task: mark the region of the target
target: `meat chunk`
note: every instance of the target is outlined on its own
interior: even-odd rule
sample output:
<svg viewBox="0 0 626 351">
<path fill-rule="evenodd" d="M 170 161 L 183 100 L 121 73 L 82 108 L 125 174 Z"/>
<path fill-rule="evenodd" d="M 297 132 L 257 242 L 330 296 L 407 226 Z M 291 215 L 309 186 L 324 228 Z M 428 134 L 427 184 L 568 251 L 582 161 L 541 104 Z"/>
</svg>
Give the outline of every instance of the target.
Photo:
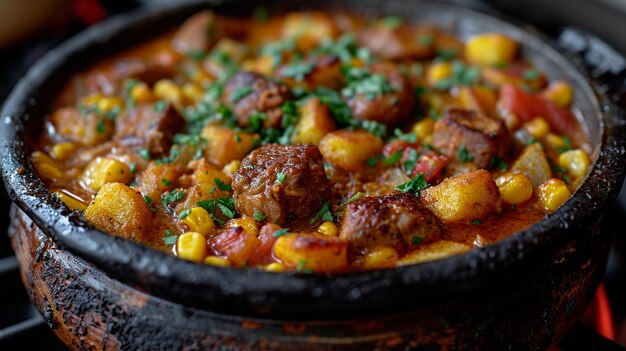
<svg viewBox="0 0 626 351">
<path fill-rule="evenodd" d="M 207 52 L 217 39 L 218 34 L 217 21 L 215 14 L 211 11 L 202 11 L 192 16 L 183 23 L 177 31 L 172 41 L 172 45 L 175 50 L 182 54 L 197 53 L 203 53 Z"/>
<path fill-rule="evenodd" d="M 256 112 L 266 113 L 267 117 L 263 123 L 266 128 L 276 128 L 280 126 L 283 113 L 281 107 L 290 96 L 288 88 L 284 85 L 273 81 L 260 74 L 246 71 L 241 71 L 230 78 L 226 84 L 223 98 L 225 103 L 233 109 L 239 125 L 244 128 L 250 126 L 250 122 L 252 115 Z"/>
<path fill-rule="evenodd" d="M 368 26 L 359 33 L 357 40 L 359 44 L 366 47 L 374 54 L 382 58 L 391 60 L 406 59 L 422 59 L 430 57 L 434 54 L 435 48 L 433 38 L 435 33 L 433 29 L 426 27 L 415 27 L 403 25 L 391 28 L 387 26 Z"/>
<path fill-rule="evenodd" d="M 265 215 L 269 223 L 286 224 L 289 220 L 306 219 L 314 215 L 330 197 L 329 182 L 324 171 L 322 154 L 314 144 L 286 145 L 270 144 L 257 149 L 244 158 L 238 171 L 234 172 L 232 185 L 236 202 L 236 208 L 239 213 L 252 217 L 259 212 Z"/>
<path fill-rule="evenodd" d="M 99 115 L 93 112 L 82 114 L 76 107 L 66 107 L 56 110 L 50 117 L 50 121 L 54 127 L 57 133 L 67 140 L 80 143 L 87 145 L 96 145 L 104 142 L 110 139 L 114 130 L 114 123 L 108 118 Z"/>
<path fill-rule="evenodd" d="M 373 120 L 390 126 L 397 125 L 411 115 L 415 104 L 415 98 L 409 81 L 396 66 L 390 63 L 378 63 L 370 67 L 370 75 L 351 83 L 343 91 L 344 96 L 348 96 L 348 103 L 355 118 L 362 120 Z M 373 94 L 361 92 L 364 90 L 371 90 L 373 86 L 378 92 Z M 390 90 L 385 89 L 386 85 Z"/>
<path fill-rule="evenodd" d="M 490 164 L 495 156 L 505 160 L 508 156 L 511 145 L 508 131 L 503 121 L 482 114 L 460 109 L 452 109 L 447 111 L 444 117 L 435 123 L 433 138 L 433 145 L 449 158 L 463 162 L 471 161 L 481 168 L 489 168 Z"/>
<path fill-rule="evenodd" d="M 171 145 L 171 141 L 174 134 L 181 130 L 185 124 L 184 118 L 168 103 L 164 105 L 158 104 L 140 104 L 120 115 L 117 121 L 114 139 L 119 145 L 126 146 L 143 147 L 148 148 L 153 155 L 160 155 L 167 151 Z"/>
<path fill-rule="evenodd" d="M 405 193 L 397 193 L 377 197 L 367 196 L 353 202 L 348 205 L 341 220 L 340 237 L 349 241 L 358 247 L 383 246 L 391 246 L 398 250 L 404 250 L 416 244 L 436 240 L 440 235 L 441 229 L 431 212 L 421 204 L 415 196 Z"/>
</svg>

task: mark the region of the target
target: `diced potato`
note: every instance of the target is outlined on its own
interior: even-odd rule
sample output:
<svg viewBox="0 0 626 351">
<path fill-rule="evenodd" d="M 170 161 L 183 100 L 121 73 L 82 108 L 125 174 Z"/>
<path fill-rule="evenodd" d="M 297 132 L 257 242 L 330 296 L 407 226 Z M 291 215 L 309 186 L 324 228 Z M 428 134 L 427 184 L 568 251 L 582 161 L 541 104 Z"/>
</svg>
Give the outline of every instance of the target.
<svg viewBox="0 0 626 351">
<path fill-rule="evenodd" d="M 325 38 L 333 38 L 339 33 L 333 21 L 327 14 L 320 12 L 291 12 L 285 17 L 282 32 L 284 38 L 296 38 L 298 49 L 305 51 L 312 50 Z"/>
<path fill-rule="evenodd" d="M 73 154 L 73 153 L 78 147 L 77 143 L 67 142 L 62 142 L 55 145 L 51 147 L 50 152 L 50 156 L 56 160 L 60 160 L 61 161 L 69 159 Z"/>
<path fill-rule="evenodd" d="M 205 149 L 205 156 L 219 167 L 223 167 L 230 162 L 236 160 L 240 160 L 252 150 L 259 135 L 242 132 L 236 132 L 229 128 L 213 125 L 209 125 L 204 128 L 201 134 L 207 141 Z"/>
<path fill-rule="evenodd" d="M 414 124 L 412 128 L 412 132 L 417 135 L 418 139 L 422 141 L 433 133 L 434 129 L 435 122 L 431 117 L 426 117 L 419 121 Z"/>
<path fill-rule="evenodd" d="M 98 191 L 104 185 L 108 183 L 118 182 L 119 183 L 127 183 L 131 181 L 133 177 L 129 167 L 125 164 L 115 159 L 98 157 L 91 162 L 86 168 L 82 176 L 82 182 L 94 191 Z"/>
<path fill-rule="evenodd" d="M 573 98 L 573 90 L 571 86 L 565 82 L 557 81 L 550 84 L 542 93 L 543 96 L 554 103 L 563 107 L 567 107 L 570 106 Z"/>
<path fill-rule="evenodd" d="M 399 257 L 397 251 L 391 247 L 382 246 L 380 247 L 376 247 L 369 250 L 366 255 L 363 262 L 363 269 L 377 269 L 393 267 L 396 263 Z"/>
<path fill-rule="evenodd" d="M 331 164 L 349 171 L 354 171 L 362 168 L 366 160 L 378 154 L 382 151 L 383 143 L 381 139 L 365 131 L 355 131 L 342 130 L 329 133 L 320 141 L 319 147 L 324 159 L 329 161 Z"/>
<path fill-rule="evenodd" d="M 469 245 L 445 240 L 441 240 L 430 244 L 423 245 L 417 250 L 403 257 L 398 263 L 398 265 L 405 265 L 414 264 L 436 260 L 463 253 L 472 249 Z"/>
<path fill-rule="evenodd" d="M 292 138 L 292 143 L 296 144 L 299 143 L 310 143 L 318 145 L 321 139 L 328 133 L 336 129 L 334 121 L 330 114 L 327 105 L 321 104 L 318 98 L 311 98 L 304 103 L 300 109 L 300 117 L 295 126 L 295 132 Z"/>
<path fill-rule="evenodd" d="M 249 58 L 243 61 L 241 67 L 245 70 L 254 72 L 268 76 L 271 75 L 274 70 L 274 61 L 271 56 L 262 55 L 254 58 Z"/>
<path fill-rule="evenodd" d="M 228 177 L 232 178 L 233 174 L 240 168 L 241 163 L 242 162 L 238 160 L 234 160 L 229 163 L 223 167 L 222 172 L 224 174 Z"/>
<path fill-rule="evenodd" d="M 555 178 L 551 178 L 539 186 L 538 191 L 538 196 L 541 203 L 547 211 L 554 212 L 572 195 L 566 184 L 562 180 Z"/>
<path fill-rule="evenodd" d="M 463 108 L 490 114 L 495 111 L 497 99 L 496 94 L 491 90 L 487 88 L 479 86 L 473 87 L 467 87 L 463 86 L 459 88 L 459 100 Z"/>
<path fill-rule="evenodd" d="M 282 262 L 286 266 L 303 270 L 309 269 L 318 272 L 327 272 L 338 271 L 347 268 L 348 264 L 347 256 L 348 242 L 338 238 L 323 235 L 305 234 L 290 234 L 279 237 L 276 241 L 273 248 L 274 256 Z"/>
<path fill-rule="evenodd" d="M 56 132 L 68 140 L 87 145 L 96 145 L 104 142 L 110 139 L 115 130 L 115 123 L 110 119 L 91 112 L 85 113 L 83 116 L 78 109 L 73 107 L 66 107 L 55 110 L 50 117 L 50 122 L 54 125 Z"/>
<path fill-rule="evenodd" d="M 421 192 L 422 203 L 430 209 L 437 217 L 446 222 L 463 221 L 469 221 L 483 218 L 496 211 L 500 200 L 500 196 L 498 188 L 488 171 L 481 169 L 454 177 L 444 179 L 444 181 L 437 185 L 426 189 Z"/>
<path fill-rule="evenodd" d="M 524 175 L 520 173 L 506 173 L 495 180 L 498 187 L 502 198 L 505 203 L 514 205 L 522 203 L 530 199 L 533 193 L 533 186 L 529 179 Z"/>
<path fill-rule="evenodd" d="M 182 170 L 174 164 L 158 164 L 155 162 L 150 162 L 148 168 L 140 174 L 137 184 L 138 184 L 138 188 L 143 194 L 157 200 L 164 192 L 173 190 L 177 185 L 177 179 L 182 175 Z"/>
<path fill-rule="evenodd" d="M 224 184 L 231 184 L 231 178 L 210 164 L 206 160 L 202 159 L 200 160 L 192 161 L 188 167 L 195 169 L 193 175 L 194 184 L 203 184 L 212 186 L 216 186 L 216 179 Z"/>
<path fill-rule="evenodd" d="M 245 57 L 248 51 L 248 47 L 244 44 L 229 38 L 221 38 L 215 45 L 211 52 L 220 52 L 226 54 L 232 60 L 237 63 L 240 63 Z"/>
<path fill-rule="evenodd" d="M 569 175 L 576 177 L 581 177 L 587 174 L 590 164 L 589 158 L 587 154 L 583 151 L 579 149 L 570 150 L 563 153 L 558 157 L 559 166 L 567 169 Z"/>
<path fill-rule="evenodd" d="M 551 169 L 542 146 L 538 143 L 533 143 L 525 148 L 521 155 L 517 159 L 512 166 L 511 171 L 515 173 L 518 172 L 523 174 L 530 180 L 535 188 L 545 182 L 551 175 Z"/>
<path fill-rule="evenodd" d="M 121 183 L 109 183 L 103 185 L 100 189 L 94 200 L 85 210 L 84 217 L 95 226 L 105 231 L 112 233 L 129 240 L 145 241 L 150 240 L 148 236 L 152 229 L 153 215 L 142 194 L 126 185 Z"/>
<path fill-rule="evenodd" d="M 187 260 L 195 262 L 202 262 L 207 254 L 207 249 L 206 238 L 202 234 L 195 232 L 188 232 L 179 236 L 177 240 L 176 249 L 176 253 L 178 257 Z"/>
<path fill-rule="evenodd" d="M 188 104 L 194 105 L 200 101 L 204 97 L 204 93 L 200 86 L 196 84 L 191 83 L 187 83 L 183 85 L 182 90 L 184 101 Z"/>
<path fill-rule="evenodd" d="M 472 37 L 467 43 L 465 49 L 465 55 L 467 60 L 472 64 L 487 65 L 507 64 L 513 61 L 517 53 L 518 44 L 510 38 L 500 33 L 486 33 Z"/>
</svg>

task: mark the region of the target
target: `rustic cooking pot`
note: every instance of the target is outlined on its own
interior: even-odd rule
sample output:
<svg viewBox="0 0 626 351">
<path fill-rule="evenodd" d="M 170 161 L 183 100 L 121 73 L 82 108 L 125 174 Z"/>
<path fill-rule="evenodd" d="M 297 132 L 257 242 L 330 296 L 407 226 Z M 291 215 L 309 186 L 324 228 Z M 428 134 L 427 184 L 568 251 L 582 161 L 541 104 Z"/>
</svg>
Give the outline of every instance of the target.
<svg viewBox="0 0 626 351">
<path fill-rule="evenodd" d="M 214 8 L 219 14 L 246 15 L 252 10 L 244 0 L 220 3 L 196 2 L 158 10 L 146 10 L 113 18 L 88 30 L 49 53 L 31 69 L 6 102 L 0 120 L 2 175 L 13 202 L 11 235 L 30 297 L 58 336 L 73 349 L 104 349 L 317 350 L 372 349 L 529 350 L 546 349 L 559 340 L 586 307 L 603 275 L 610 238 L 601 223 L 602 214 L 618 194 L 625 173 L 626 135 L 624 111 L 611 102 L 608 92 L 601 95 L 572 57 L 566 57 L 543 37 L 499 19 L 455 6 L 436 3 L 396 1 L 345 1 L 339 6 L 333 0 L 265 2 L 270 10 L 305 8 L 333 9 L 339 7 L 353 11 L 401 15 L 414 20 L 433 23 L 463 38 L 476 32 L 493 31 L 503 32 L 523 43 L 523 53 L 552 79 L 564 79 L 574 86 L 577 115 L 597 153 L 588 177 L 567 203 L 539 223 L 496 244 L 445 259 L 416 265 L 368 272 L 328 275 L 289 273 L 274 274 L 255 269 L 220 268 L 187 262 L 94 229 L 50 194 L 29 163 L 29 138 L 36 137 L 50 101 L 74 71 L 171 27 L 202 8 Z"/>
</svg>

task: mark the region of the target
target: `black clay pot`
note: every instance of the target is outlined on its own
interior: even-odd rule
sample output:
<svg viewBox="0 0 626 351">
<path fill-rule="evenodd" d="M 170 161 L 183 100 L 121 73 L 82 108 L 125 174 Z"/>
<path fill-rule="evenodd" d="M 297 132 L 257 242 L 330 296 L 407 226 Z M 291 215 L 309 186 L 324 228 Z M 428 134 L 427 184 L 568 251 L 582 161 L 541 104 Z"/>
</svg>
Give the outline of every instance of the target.
<svg viewBox="0 0 626 351">
<path fill-rule="evenodd" d="M 494 31 L 505 33 L 522 43 L 522 54 L 552 79 L 566 80 L 573 86 L 579 119 L 597 153 L 588 177 L 568 202 L 539 223 L 496 244 L 442 260 L 380 271 L 332 275 L 275 274 L 253 269 L 219 268 L 187 262 L 93 229 L 51 196 L 28 162 L 29 149 L 28 138 L 36 135 L 41 119 L 60 86 L 73 72 L 110 54 L 170 28 L 201 8 L 214 8 L 219 14 L 248 15 L 253 9 L 245 0 L 220 3 L 196 2 L 167 9 L 143 11 L 114 18 L 79 35 L 48 54 L 31 69 L 6 102 L 0 120 L 0 149 L 2 153 L 2 174 L 9 193 L 16 206 L 12 216 L 12 238 L 31 297 L 60 337 L 73 348 L 116 349 L 373 349 L 532 350 L 548 348 L 564 334 L 588 304 L 603 274 L 610 237 L 601 227 L 601 216 L 618 194 L 626 167 L 626 121 L 623 110 L 614 105 L 610 91 L 601 92 L 581 69 L 577 57 L 565 54 L 540 35 L 493 17 L 451 5 L 429 2 L 385 1 L 298 1 L 286 3 L 266 2 L 267 7 L 278 11 L 299 8 L 332 9 L 399 15 L 418 21 L 433 23 L 463 38 L 477 32 Z"/>
</svg>

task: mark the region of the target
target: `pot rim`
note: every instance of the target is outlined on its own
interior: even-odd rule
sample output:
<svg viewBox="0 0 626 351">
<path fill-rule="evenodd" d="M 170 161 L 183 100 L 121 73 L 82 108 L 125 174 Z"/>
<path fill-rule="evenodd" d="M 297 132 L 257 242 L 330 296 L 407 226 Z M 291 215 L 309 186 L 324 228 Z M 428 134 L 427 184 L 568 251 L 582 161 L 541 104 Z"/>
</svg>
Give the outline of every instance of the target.
<svg viewBox="0 0 626 351">
<path fill-rule="evenodd" d="M 221 268 L 188 262 L 136 243 L 128 241 L 93 228 L 49 193 L 45 185 L 36 175 L 28 159 L 28 148 L 24 139 L 26 126 L 31 119 L 30 112 L 41 93 L 51 89 L 51 81 L 72 73 L 68 63 L 90 50 L 120 37 L 123 32 L 135 30 L 206 7 L 221 6 L 201 1 L 192 1 L 173 7 L 147 9 L 117 16 L 86 30 L 52 50 L 36 63 L 14 89 L 4 105 L 0 117 L 0 143 L 2 175 L 10 197 L 37 225 L 54 242 L 121 281 L 153 294 L 180 303 L 243 314 L 254 313 L 266 308 L 287 313 L 304 310 L 312 313 L 347 312 L 356 313 L 365 304 L 372 304 L 368 311 L 430 302 L 470 291 L 474 287 L 492 282 L 494 277 L 501 277 L 529 257 L 538 254 L 559 242 L 566 240 L 571 231 L 589 226 L 599 218 L 605 209 L 617 196 L 624 178 L 626 161 L 626 119 L 622 110 L 600 93 L 578 65 L 569 58 L 564 58 L 574 79 L 584 79 L 597 97 L 602 143 L 588 176 L 571 198 L 555 212 L 536 224 L 499 242 L 440 260 L 383 270 L 327 275 L 311 275 L 296 273 L 271 273 L 256 269 Z M 455 12 L 479 19 L 484 18 L 514 28 L 547 47 L 546 55 L 562 55 L 550 41 L 540 35 L 483 13 L 449 4 L 420 4 L 436 10 L 453 8 Z M 397 296 L 414 296 L 416 301 L 398 303 Z M 66 75 L 54 74 L 65 69 Z"/>
</svg>

